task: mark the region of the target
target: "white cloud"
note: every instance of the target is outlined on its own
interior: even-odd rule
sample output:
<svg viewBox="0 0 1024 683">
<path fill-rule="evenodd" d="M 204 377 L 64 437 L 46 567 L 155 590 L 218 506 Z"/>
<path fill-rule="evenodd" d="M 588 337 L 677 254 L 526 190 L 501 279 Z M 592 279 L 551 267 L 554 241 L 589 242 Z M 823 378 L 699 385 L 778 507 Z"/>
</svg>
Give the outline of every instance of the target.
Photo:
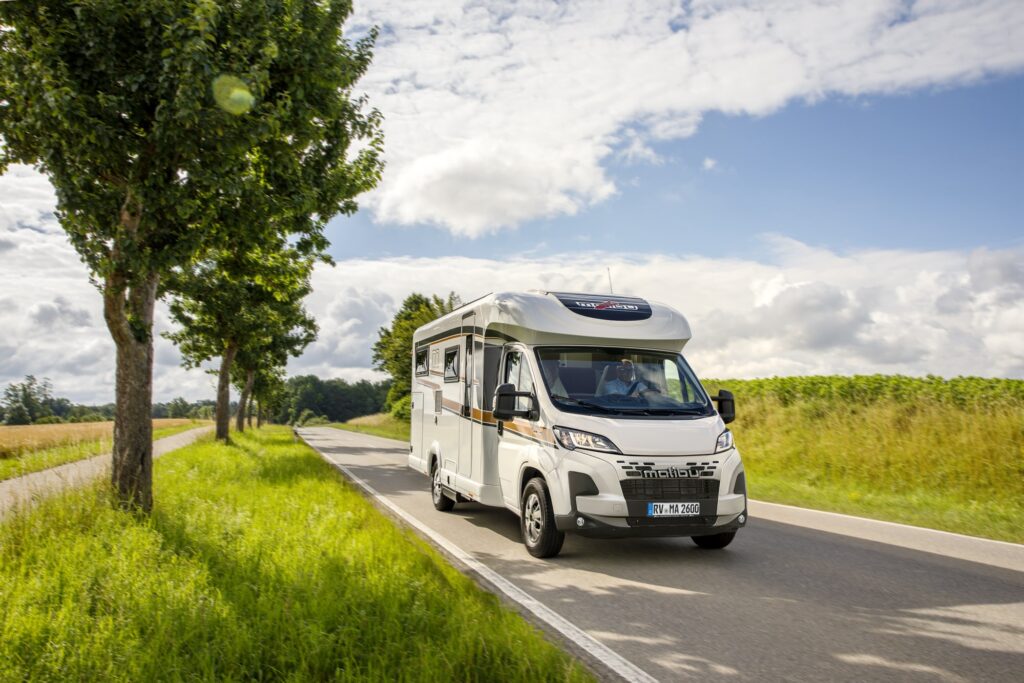
<svg viewBox="0 0 1024 683">
<path fill-rule="evenodd" d="M 766 260 L 588 253 L 528 259 L 430 258 L 352 259 L 316 270 L 308 308 L 320 323 L 320 339 L 288 367 L 291 374 L 308 373 L 351 380 L 381 376 L 371 369 L 371 347 L 379 327 L 387 323 L 403 299 L 413 291 L 443 294 L 454 290 L 466 301 L 487 292 L 487 283 L 501 282 L 504 288 L 607 292 L 607 266 L 614 272 L 615 291 L 667 302 L 688 315 L 695 335 L 686 353 L 701 376 L 741 377 L 819 373 L 893 373 L 1024 377 L 1024 258 L 1024 250 L 933 251 L 873 250 L 842 254 L 778 236 L 766 239 Z M 19 223 L 5 225 L 0 236 L 18 244 L 0 258 L 0 387 L 29 373 L 51 378 L 58 393 L 83 402 L 110 402 L 114 391 L 113 345 L 103 322 L 100 297 L 64 236 Z M 158 335 L 154 368 L 154 390 L 157 401 L 180 395 L 196 399 L 214 396 L 214 378 L 202 370 L 182 370 L 177 348 Z M 169 328 L 166 306 L 160 304 L 156 316 L 157 334 Z"/>
<path fill-rule="evenodd" d="M 794 100 L 816 100 L 831 94 L 855 96 L 971 82 L 988 75 L 1014 72 L 1024 67 L 1024 5 L 1017 0 L 934 0 L 912 3 L 901 0 L 845 0 L 827 3 L 786 0 L 700 0 L 686 4 L 673 0 L 594 0 L 565 3 L 537 1 L 386 0 L 358 4 L 354 28 L 378 24 L 384 28 L 371 71 L 361 84 L 385 115 L 387 170 L 381 187 L 366 199 L 379 221 L 406 224 L 433 223 L 461 235 L 477 236 L 539 218 L 576 213 L 613 195 L 616 189 L 606 170 L 612 159 L 652 162 L 659 158 L 653 142 L 692 136 L 705 113 L 715 111 L 758 116 L 768 114 Z"/>
<path fill-rule="evenodd" d="M 716 159 L 709 157 L 704 157 L 702 164 L 702 169 L 705 171 L 711 171 L 715 169 L 718 163 Z"/>
</svg>

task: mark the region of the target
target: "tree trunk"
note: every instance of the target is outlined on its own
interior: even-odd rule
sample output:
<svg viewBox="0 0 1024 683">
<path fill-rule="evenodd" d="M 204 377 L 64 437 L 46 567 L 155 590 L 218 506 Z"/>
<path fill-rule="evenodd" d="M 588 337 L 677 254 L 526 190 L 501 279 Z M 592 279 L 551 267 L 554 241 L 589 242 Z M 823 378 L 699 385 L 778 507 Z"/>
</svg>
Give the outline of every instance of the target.
<svg viewBox="0 0 1024 683">
<path fill-rule="evenodd" d="M 257 428 L 262 427 L 263 421 L 263 412 L 264 410 L 262 402 L 259 402 L 257 406 Z"/>
<path fill-rule="evenodd" d="M 119 507 L 149 512 L 152 508 L 152 385 L 153 345 L 152 336 L 153 314 L 159 277 L 150 273 L 128 287 L 126 274 L 114 273 L 107 277 L 103 291 L 104 303 L 104 317 L 116 347 L 116 385 L 111 480 Z"/>
<path fill-rule="evenodd" d="M 232 342 L 229 342 L 223 355 L 219 373 L 216 408 L 215 412 L 216 432 L 216 439 L 225 441 L 229 440 L 230 402 L 230 371 L 232 363 L 237 352 L 237 345 Z"/>
<path fill-rule="evenodd" d="M 253 413 L 255 412 L 255 408 L 254 404 L 256 399 L 250 398 L 247 413 L 247 417 L 248 427 L 251 429 L 253 426 Z"/>
<path fill-rule="evenodd" d="M 236 414 L 236 431 L 243 432 L 245 428 L 245 419 L 248 408 L 248 402 L 251 395 L 254 379 L 254 370 L 246 370 L 246 382 L 240 396 L 238 408 Z"/>
</svg>

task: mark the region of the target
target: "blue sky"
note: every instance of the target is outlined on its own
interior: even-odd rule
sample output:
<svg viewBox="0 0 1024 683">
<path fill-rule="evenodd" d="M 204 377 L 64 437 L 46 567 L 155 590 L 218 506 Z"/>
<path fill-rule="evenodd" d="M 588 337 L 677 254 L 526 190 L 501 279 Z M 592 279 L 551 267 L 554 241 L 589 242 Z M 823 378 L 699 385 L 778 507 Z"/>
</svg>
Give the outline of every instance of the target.
<svg viewBox="0 0 1024 683">
<path fill-rule="evenodd" d="M 1011 76 L 960 87 L 935 87 L 901 94 L 852 97 L 834 96 L 815 102 L 798 101 L 764 116 L 707 114 L 691 137 L 651 146 L 661 159 L 660 163 L 616 161 L 608 166 L 618 194 L 574 215 L 529 221 L 517 228 L 471 239 L 428 224 L 406 226 L 374 221 L 370 211 L 335 219 L 330 228 L 334 258 L 405 256 L 498 256 L 509 253 L 596 250 L 751 257 L 762 251 L 761 235 L 771 233 L 842 251 L 861 249 L 913 249 L 928 250 L 1014 247 L 1024 245 L 1024 76 Z M 713 169 L 703 169 L 704 159 L 716 160 Z"/>
</svg>

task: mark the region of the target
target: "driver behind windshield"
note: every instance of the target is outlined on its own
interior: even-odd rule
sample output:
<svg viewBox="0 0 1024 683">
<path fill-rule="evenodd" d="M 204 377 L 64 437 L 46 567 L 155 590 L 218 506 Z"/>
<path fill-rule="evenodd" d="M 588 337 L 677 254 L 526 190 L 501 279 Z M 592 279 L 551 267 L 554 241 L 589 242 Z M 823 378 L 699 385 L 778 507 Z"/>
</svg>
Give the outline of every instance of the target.
<svg viewBox="0 0 1024 683">
<path fill-rule="evenodd" d="M 626 395 L 649 390 L 647 384 L 637 378 L 634 364 L 628 359 L 623 359 L 615 366 L 615 377 L 606 381 L 599 387 L 597 395 L 608 395 L 613 394 Z"/>
</svg>

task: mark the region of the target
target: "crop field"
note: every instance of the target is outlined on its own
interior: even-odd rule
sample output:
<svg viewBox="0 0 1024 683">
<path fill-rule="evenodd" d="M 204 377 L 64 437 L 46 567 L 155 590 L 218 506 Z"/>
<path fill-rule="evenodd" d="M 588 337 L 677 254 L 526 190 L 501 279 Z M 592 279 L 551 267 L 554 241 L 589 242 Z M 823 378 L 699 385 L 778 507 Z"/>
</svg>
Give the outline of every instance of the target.
<svg viewBox="0 0 1024 683">
<path fill-rule="evenodd" d="M 748 472 L 748 492 L 751 498 L 847 513 L 1018 542 L 1024 541 L 1024 381 L 974 378 L 913 378 L 898 376 L 865 376 L 857 377 L 794 377 L 753 380 L 710 380 L 703 382 L 712 394 L 722 387 L 735 392 L 738 418 L 731 426 Z"/>
<path fill-rule="evenodd" d="M 15 426 L 0 426 L 0 481 L 106 452 L 112 448 L 113 422 L 101 422 Z M 187 419 L 153 419 L 154 439 L 166 437 L 206 423 Z"/>
<path fill-rule="evenodd" d="M 66 492 L 0 524 L 0 680 L 155 681 L 167 680 L 586 681 L 590 675 L 517 615 L 448 564 L 415 535 L 394 525 L 310 448 L 295 441 L 286 427 L 266 427 L 234 435 L 230 446 L 207 439 L 164 456 L 154 463 L 155 508 L 150 519 L 115 510 L 103 485 Z"/>
</svg>

